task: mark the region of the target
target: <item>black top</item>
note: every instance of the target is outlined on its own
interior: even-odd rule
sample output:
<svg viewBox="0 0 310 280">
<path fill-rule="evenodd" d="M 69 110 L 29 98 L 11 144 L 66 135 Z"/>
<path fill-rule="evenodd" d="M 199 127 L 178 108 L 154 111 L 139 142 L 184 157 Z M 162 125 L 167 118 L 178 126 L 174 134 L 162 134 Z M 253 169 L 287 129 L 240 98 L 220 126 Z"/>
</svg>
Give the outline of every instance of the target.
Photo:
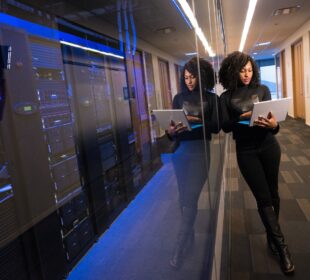
<svg viewBox="0 0 310 280">
<path fill-rule="evenodd" d="M 173 103 L 173 109 L 183 109 L 186 115 L 192 116 L 199 117 L 204 120 L 205 125 L 206 139 L 211 140 L 211 133 L 218 133 L 220 129 L 218 118 L 218 97 L 216 94 L 207 91 L 202 97 L 203 99 L 203 107 L 201 104 L 201 97 L 199 91 L 193 91 L 191 92 L 187 90 L 178 94 L 174 96 Z M 200 127 L 194 128 L 190 131 L 185 131 L 178 134 L 178 140 L 194 140 L 203 139 L 203 128 L 201 125 Z M 202 117 L 202 107 L 204 112 L 204 117 Z"/>
<path fill-rule="evenodd" d="M 239 123 L 239 116 L 244 112 L 252 110 L 254 102 L 262 101 L 271 100 L 271 95 L 269 89 L 265 85 L 261 85 L 255 88 L 250 88 L 246 86 L 239 87 L 233 92 L 229 90 L 221 94 L 220 101 L 222 117 L 222 121 L 221 126 L 224 132 L 233 132 L 233 138 L 239 143 L 243 142 L 254 141 L 254 142 L 261 141 L 269 135 L 276 134 L 279 130 L 279 126 L 275 129 L 270 129 L 257 126 L 249 127 L 248 125 Z"/>
</svg>

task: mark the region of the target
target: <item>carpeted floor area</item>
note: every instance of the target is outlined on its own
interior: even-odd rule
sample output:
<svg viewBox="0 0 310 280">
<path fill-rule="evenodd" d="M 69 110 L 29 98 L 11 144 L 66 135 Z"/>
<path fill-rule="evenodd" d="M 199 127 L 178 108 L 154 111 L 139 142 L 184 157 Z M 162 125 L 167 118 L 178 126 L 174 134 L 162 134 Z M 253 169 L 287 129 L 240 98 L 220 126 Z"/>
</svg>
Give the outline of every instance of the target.
<svg viewBox="0 0 310 280">
<path fill-rule="evenodd" d="M 226 205 L 232 207 L 228 216 L 230 232 L 230 242 L 226 247 L 228 251 L 226 263 L 227 267 L 225 279 L 240 280 L 274 280 L 291 278 L 295 280 L 310 280 L 310 243 L 309 239 L 310 235 L 310 127 L 305 125 L 304 121 L 288 118 L 285 122 L 281 123 L 281 128 L 277 137 L 281 146 L 282 152 L 279 181 L 279 190 L 281 199 L 280 224 L 284 233 L 295 264 L 296 270 L 294 276 L 286 276 L 281 272 L 276 257 L 272 256 L 267 249 L 265 232 L 256 209 L 256 203 L 247 185 L 241 176 L 235 160 L 234 143 L 231 144 L 229 172 L 231 176 L 228 181 L 229 190 L 226 199 Z"/>
</svg>

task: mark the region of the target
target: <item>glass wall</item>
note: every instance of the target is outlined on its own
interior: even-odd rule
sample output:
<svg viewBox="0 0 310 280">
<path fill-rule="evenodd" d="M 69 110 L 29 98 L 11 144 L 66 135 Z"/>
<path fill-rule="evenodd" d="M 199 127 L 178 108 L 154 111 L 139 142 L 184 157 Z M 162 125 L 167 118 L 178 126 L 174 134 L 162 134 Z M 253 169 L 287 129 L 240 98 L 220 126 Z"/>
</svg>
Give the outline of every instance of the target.
<svg viewBox="0 0 310 280">
<path fill-rule="evenodd" d="M 0 123 L 0 251 L 0 273 L 6 279 L 125 279 L 217 279 L 221 265 L 223 225 L 218 222 L 223 214 L 222 186 L 224 138 L 220 131 L 218 100 L 221 90 L 217 83 L 217 73 L 221 59 L 225 53 L 225 40 L 222 29 L 220 0 L 164 1 L 129 0 L 107 1 L 51 1 L 47 0 L 25 1 L 1 0 L 0 23 L 0 44 L 4 50 L 12 49 L 10 67 L 2 67 L 3 117 Z M 191 22 L 185 12 L 184 3 L 197 21 Z"/>
</svg>

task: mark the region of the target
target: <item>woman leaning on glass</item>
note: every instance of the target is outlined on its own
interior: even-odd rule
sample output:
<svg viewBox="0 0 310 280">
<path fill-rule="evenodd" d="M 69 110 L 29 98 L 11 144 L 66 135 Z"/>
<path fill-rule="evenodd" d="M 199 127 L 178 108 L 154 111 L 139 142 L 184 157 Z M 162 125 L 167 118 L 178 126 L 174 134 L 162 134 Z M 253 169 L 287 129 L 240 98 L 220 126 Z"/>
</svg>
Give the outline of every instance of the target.
<svg viewBox="0 0 310 280">
<path fill-rule="evenodd" d="M 265 86 L 260 84 L 258 68 L 251 56 L 241 52 L 233 52 L 226 57 L 223 61 L 219 73 L 219 81 L 226 90 L 220 98 L 222 121 L 222 128 L 224 132 L 232 132 L 236 145 L 237 162 L 240 170 L 244 178 L 252 192 L 256 200 L 258 212 L 265 227 L 267 235 L 268 246 L 273 253 L 279 256 L 281 268 L 284 273 L 292 273 L 294 270 L 294 265 L 278 221 L 280 208 L 280 199 L 278 191 L 278 177 L 281 153 L 280 147 L 275 137 L 279 130 L 279 125 L 274 115 L 271 112 L 266 118 L 260 117 L 254 122 L 254 126 L 250 127 L 247 123 L 251 116 L 254 102 L 270 100 L 271 96 L 269 89 Z"/>
</svg>

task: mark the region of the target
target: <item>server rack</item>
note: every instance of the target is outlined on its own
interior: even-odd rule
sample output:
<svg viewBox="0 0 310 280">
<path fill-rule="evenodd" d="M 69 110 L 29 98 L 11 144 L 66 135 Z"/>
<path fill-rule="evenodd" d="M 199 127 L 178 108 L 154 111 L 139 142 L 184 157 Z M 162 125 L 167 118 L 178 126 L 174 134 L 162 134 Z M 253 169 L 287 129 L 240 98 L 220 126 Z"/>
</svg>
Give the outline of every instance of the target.
<svg viewBox="0 0 310 280">
<path fill-rule="evenodd" d="M 60 46 L 58 42 L 52 39 L 45 39 L 30 35 L 26 31 L 7 26 L 1 28 L 1 42 L 12 45 L 14 51 L 21 55 L 14 58 L 12 70 L 6 77 L 9 96 L 3 123 L 0 124 L 3 141 L 0 145 L 0 159 L 1 171 L 8 170 L 8 178 L 0 178 L 0 207 L 1 211 L 0 222 L 7 227 L 0 233 L 0 274 L 15 279 L 62 279 L 93 242 L 95 237 L 93 230 L 94 225 L 98 237 L 102 233 L 120 211 L 140 189 L 142 185 L 141 159 L 136 150 L 137 136 L 133 129 L 131 113 L 131 90 L 128 86 L 127 77 L 127 70 L 123 59 L 97 55 L 72 47 Z M 11 269 L 16 257 L 20 273 Z"/>
<path fill-rule="evenodd" d="M 60 46 L 58 43 L 50 42 L 46 40 L 35 38 L 31 38 L 31 44 L 32 64 L 35 76 L 39 107 L 42 123 L 42 131 L 46 141 L 48 153 L 50 173 L 55 190 L 54 194 L 57 208 L 57 213 L 60 219 L 62 241 L 69 266 L 73 266 L 79 257 L 91 244 L 93 237 L 93 229 L 89 216 L 88 203 L 81 180 L 74 134 L 74 118 L 64 76 L 64 71 Z"/>
<path fill-rule="evenodd" d="M 10 225 L 6 229 L 5 235 L 1 242 L 1 269 L 1 273 L 7 271 L 7 275 L 18 273 L 20 277 L 52 279 L 52 274 L 59 279 L 65 272 L 65 261 L 60 229 L 60 222 L 55 213 L 57 206 L 55 199 L 55 191 L 51 174 L 49 159 L 45 136 L 42 132 L 42 122 L 32 66 L 29 38 L 25 32 L 8 26 L 1 26 L 1 43 L 12 46 L 12 49 L 19 55 L 12 56 L 12 69 L 5 74 L 6 86 L 6 101 L 3 119 L 1 125 L 2 150 L 5 159 L 8 176 L 8 181 L 1 192 L 4 196 L 0 203 L 5 215 L 1 218 L 5 226 Z M 20 271 L 12 271 L 15 261 L 9 256 L 14 256 L 19 260 L 24 260 L 18 263 Z M 57 272 L 52 271 L 58 266 Z"/>
<path fill-rule="evenodd" d="M 90 194 L 92 210 L 91 213 L 95 221 L 97 233 L 100 234 L 106 229 L 113 219 L 127 203 L 126 188 L 122 179 L 122 168 L 121 163 L 122 159 L 128 152 L 128 135 L 132 134 L 131 118 L 128 101 L 124 101 L 123 94 L 126 87 L 126 77 L 124 65 L 118 62 L 111 64 L 111 60 L 105 56 L 92 53 L 75 47 L 62 46 L 66 76 L 68 86 L 72 91 L 72 100 L 74 104 L 78 127 L 79 142 L 79 148 L 84 167 L 83 172 L 83 176 Z M 116 84 L 121 87 L 121 97 L 117 96 Z M 112 77 L 117 77 L 117 81 L 113 82 Z"/>
</svg>

